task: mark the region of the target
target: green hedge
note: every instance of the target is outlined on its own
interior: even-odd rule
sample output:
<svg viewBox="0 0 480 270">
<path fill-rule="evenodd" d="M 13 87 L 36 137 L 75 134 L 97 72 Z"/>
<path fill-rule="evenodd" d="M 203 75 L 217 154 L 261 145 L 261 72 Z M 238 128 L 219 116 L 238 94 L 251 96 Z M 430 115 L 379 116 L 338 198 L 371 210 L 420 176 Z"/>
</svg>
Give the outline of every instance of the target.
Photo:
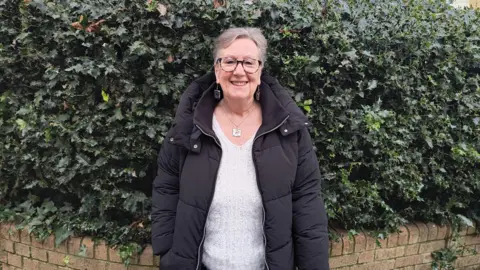
<svg viewBox="0 0 480 270">
<path fill-rule="evenodd" d="M 149 222 L 151 183 L 155 175 L 155 160 L 164 136 L 170 126 L 179 97 L 191 81 L 212 68 L 212 40 L 223 30 L 231 26 L 254 26 L 262 28 L 270 43 L 266 70 L 291 90 L 292 95 L 314 123 L 313 133 L 324 178 L 324 194 L 329 217 L 333 225 L 353 229 L 391 230 L 409 220 L 466 223 L 480 220 L 480 13 L 471 9 L 458 10 L 439 0 L 395 1 L 390 0 L 336 1 L 291 0 L 287 1 L 258 0 L 251 4 L 229 0 L 227 6 L 214 8 L 214 1 L 188 0 L 113 0 L 97 1 L 2 0 L 0 7 L 0 220 L 13 220 L 29 227 L 42 237 L 54 231 L 59 241 L 74 233 L 104 237 L 114 244 L 131 242 L 146 243 L 150 241 Z"/>
</svg>

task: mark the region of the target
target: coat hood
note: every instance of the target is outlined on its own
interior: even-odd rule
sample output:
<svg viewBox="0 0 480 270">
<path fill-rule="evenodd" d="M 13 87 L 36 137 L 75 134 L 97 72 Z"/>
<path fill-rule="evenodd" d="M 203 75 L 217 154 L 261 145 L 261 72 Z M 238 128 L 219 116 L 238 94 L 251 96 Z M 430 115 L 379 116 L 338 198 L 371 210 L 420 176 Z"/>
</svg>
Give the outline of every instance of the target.
<svg viewBox="0 0 480 270">
<path fill-rule="evenodd" d="M 212 127 L 212 118 L 214 109 L 219 101 L 214 98 L 213 91 L 216 86 L 216 80 L 214 72 L 210 72 L 205 75 L 194 80 L 182 95 L 176 111 L 172 136 L 177 144 L 181 144 L 188 149 L 196 152 L 201 150 L 198 146 L 198 139 L 203 132 L 210 134 L 215 137 Z M 262 71 L 260 90 L 260 103 L 262 110 L 262 116 L 263 122 L 258 132 L 260 134 L 265 131 L 277 128 L 281 130 L 283 135 L 287 135 L 297 131 L 302 128 L 310 126 L 308 119 L 291 97 L 286 89 L 273 77 Z M 192 149 L 193 144 L 197 144 L 196 148 Z"/>
</svg>

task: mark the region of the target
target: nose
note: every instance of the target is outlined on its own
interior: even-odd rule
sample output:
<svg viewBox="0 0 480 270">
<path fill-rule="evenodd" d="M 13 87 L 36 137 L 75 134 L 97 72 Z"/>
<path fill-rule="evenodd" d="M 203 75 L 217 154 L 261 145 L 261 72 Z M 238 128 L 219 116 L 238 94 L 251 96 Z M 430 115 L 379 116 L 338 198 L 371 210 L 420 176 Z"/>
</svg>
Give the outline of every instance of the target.
<svg viewBox="0 0 480 270">
<path fill-rule="evenodd" d="M 237 66 L 235 68 L 233 72 L 233 74 L 241 75 L 246 74 L 246 73 L 243 66 L 243 62 L 237 62 Z M 241 68 L 238 67 L 241 66 Z"/>
</svg>

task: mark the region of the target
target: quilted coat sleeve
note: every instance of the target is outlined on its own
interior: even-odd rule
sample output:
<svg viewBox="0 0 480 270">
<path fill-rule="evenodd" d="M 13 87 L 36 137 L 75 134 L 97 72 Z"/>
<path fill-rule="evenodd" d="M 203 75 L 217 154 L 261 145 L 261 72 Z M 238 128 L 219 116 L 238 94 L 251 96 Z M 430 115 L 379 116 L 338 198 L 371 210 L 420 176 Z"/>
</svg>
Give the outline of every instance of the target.
<svg viewBox="0 0 480 270">
<path fill-rule="evenodd" d="M 299 270 L 329 270 L 329 265 L 328 261 L 329 257 L 328 221 L 323 199 L 321 193 L 321 179 L 317 156 L 313 147 L 312 140 L 306 127 L 300 131 L 299 142 L 299 152 L 297 173 L 292 192 L 293 194 L 293 230 L 295 257 L 295 263 Z"/>
<path fill-rule="evenodd" d="M 154 254 L 162 256 L 168 252 L 172 245 L 177 206 L 179 198 L 179 164 L 180 156 L 179 147 L 171 144 L 166 139 L 162 145 L 157 160 L 158 168 L 156 177 L 153 182 L 152 199 L 152 210 L 151 214 L 152 224 L 152 246 Z"/>
</svg>

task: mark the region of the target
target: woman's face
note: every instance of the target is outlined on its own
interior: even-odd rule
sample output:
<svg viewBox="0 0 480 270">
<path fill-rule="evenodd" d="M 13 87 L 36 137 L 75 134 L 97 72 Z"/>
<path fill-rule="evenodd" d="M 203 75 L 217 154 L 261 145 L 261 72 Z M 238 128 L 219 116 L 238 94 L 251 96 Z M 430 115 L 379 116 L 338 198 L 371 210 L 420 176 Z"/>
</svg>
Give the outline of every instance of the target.
<svg viewBox="0 0 480 270">
<path fill-rule="evenodd" d="M 254 63 L 258 63 L 258 59 L 260 59 L 260 51 L 254 42 L 249 39 L 236 39 L 230 46 L 219 51 L 217 58 L 230 59 L 229 62 L 223 62 L 223 70 L 220 62 L 215 65 L 216 82 L 222 87 L 224 97 L 231 100 L 244 100 L 253 98 L 255 92 L 261 81 L 260 81 L 262 66 L 261 66 L 252 74 L 246 72 L 242 63 L 239 63 L 233 71 L 225 71 L 224 69 L 230 70 L 227 67 L 228 63 L 234 63 L 230 60 L 235 59 L 240 61 L 245 60 L 249 60 L 249 62 L 244 64 L 247 70 L 251 70 L 251 64 Z M 251 59 L 254 59 L 253 63 Z"/>
</svg>

